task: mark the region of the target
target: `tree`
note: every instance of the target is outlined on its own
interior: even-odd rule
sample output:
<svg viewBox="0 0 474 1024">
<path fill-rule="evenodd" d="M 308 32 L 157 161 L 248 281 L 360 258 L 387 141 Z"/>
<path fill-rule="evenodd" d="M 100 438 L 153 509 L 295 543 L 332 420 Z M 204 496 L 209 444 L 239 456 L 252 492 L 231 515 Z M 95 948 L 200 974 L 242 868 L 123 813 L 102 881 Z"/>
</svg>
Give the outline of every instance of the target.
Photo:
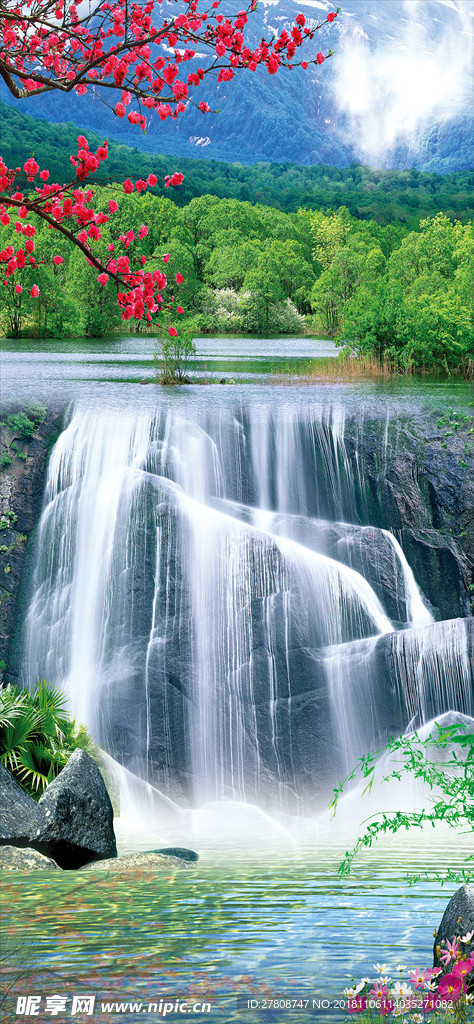
<svg viewBox="0 0 474 1024">
<path fill-rule="evenodd" d="M 323 63 L 326 57 L 320 52 L 304 61 L 297 58 L 303 42 L 311 42 L 322 25 L 333 22 L 337 12 L 329 13 L 321 25 L 310 29 L 303 14 L 296 15 L 294 26 L 252 48 L 246 35 L 249 18 L 256 9 L 258 0 L 250 0 L 247 8 L 230 17 L 222 14 L 223 0 L 215 0 L 209 6 L 196 0 L 184 0 L 178 9 L 174 2 L 112 0 L 84 7 L 68 0 L 29 0 L 24 6 L 13 0 L 2 3 L 0 18 L 0 75 L 12 95 L 19 100 L 49 92 L 85 94 L 93 92 L 120 118 L 125 118 L 146 130 L 146 111 L 154 111 L 163 121 L 183 114 L 187 103 L 194 103 L 204 114 L 211 109 L 206 101 L 193 99 L 208 74 L 216 74 L 219 82 L 230 82 L 236 73 L 253 71 L 263 65 L 272 76 L 282 68 Z M 122 318 L 152 321 L 160 313 L 166 277 L 161 268 L 149 270 L 144 251 L 131 258 L 127 250 L 147 234 L 146 224 L 137 234 L 128 231 L 107 260 L 94 251 L 102 236 L 101 228 L 118 210 L 117 202 L 110 199 L 108 212 L 94 210 L 98 194 L 84 183 L 108 157 L 107 142 L 92 152 L 85 137 L 78 136 L 78 152 L 70 157 L 76 174 L 68 183 L 48 183 L 49 173 L 31 155 L 21 167 L 11 168 L 0 157 L 0 223 L 9 224 L 11 211 L 17 218 L 15 226 L 22 247 L 9 246 L 0 252 L 5 280 L 18 279 L 27 262 L 34 269 L 36 224 L 42 220 L 77 247 L 98 273 L 97 280 L 102 288 L 114 282 Z M 157 183 L 156 175 L 150 173 L 147 178 L 122 183 L 125 193 L 141 192 Z M 175 173 L 165 180 L 169 188 L 180 184 L 184 175 Z M 29 293 L 36 298 L 40 291 L 35 283 Z M 163 20 L 164 6 L 170 15 Z"/>
</svg>

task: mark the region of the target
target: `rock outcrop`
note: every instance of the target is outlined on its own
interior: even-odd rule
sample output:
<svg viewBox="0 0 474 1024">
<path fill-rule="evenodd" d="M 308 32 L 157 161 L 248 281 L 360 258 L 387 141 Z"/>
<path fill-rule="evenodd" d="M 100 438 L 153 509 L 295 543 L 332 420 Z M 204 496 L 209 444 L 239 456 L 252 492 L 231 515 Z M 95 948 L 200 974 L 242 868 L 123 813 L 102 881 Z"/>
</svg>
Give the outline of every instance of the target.
<svg viewBox="0 0 474 1024">
<path fill-rule="evenodd" d="M 59 865 L 53 860 L 43 855 L 34 849 L 30 848 L 25 848 L 7 845 L 0 847 L 0 870 L 21 871 L 44 870 L 59 870 Z"/>
<path fill-rule="evenodd" d="M 467 942 L 460 941 L 460 948 L 462 953 L 468 956 L 474 952 L 474 884 L 464 884 L 454 894 L 447 906 L 435 938 L 433 953 L 434 959 L 434 966 L 442 966 L 441 954 L 448 941 L 452 943 L 455 938 L 471 937 Z M 468 977 L 469 986 L 474 984 L 474 969 Z"/>
<path fill-rule="evenodd" d="M 187 857 L 182 856 L 178 852 L 164 851 L 157 850 L 134 854 L 126 855 L 112 859 L 102 860 L 87 864 L 82 871 L 105 871 L 109 873 L 118 874 L 139 871 L 161 871 L 173 868 L 190 868 L 194 862 L 198 860 L 198 855 L 191 851 L 181 851 L 187 854 Z"/>
<path fill-rule="evenodd" d="M 14 414 L 21 410 L 11 408 L 2 411 L 2 422 L 0 426 L 0 450 L 2 461 L 0 469 L 0 680 L 7 668 L 7 678 L 13 678 L 8 674 L 10 650 L 20 628 L 25 608 L 24 584 L 29 538 L 37 522 L 41 510 L 49 451 L 62 426 L 63 410 L 56 408 L 42 409 L 36 405 L 36 413 L 26 407 L 25 416 L 35 428 L 30 436 L 23 436 L 24 432 L 15 426 Z"/>
<path fill-rule="evenodd" d="M 90 861 L 103 858 L 116 857 L 117 853 L 113 824 L 113 812 L 111 802 L 99 770 L 92 758 L 82 750 L 75 750 L 58 776 L 47 788 L 38 803 L 39 823 L 30 844 L 47 856 L 52 857 L 62 868 L 75 869 Z"/>
<path fill-rule="evenodd" d="M 41 817 L 37 804 L 18 784 L 6 767 L 0 764 L 0 845 L 27 846 L 30 842 L 32 837 L 40 826 Z"/>
</svg>

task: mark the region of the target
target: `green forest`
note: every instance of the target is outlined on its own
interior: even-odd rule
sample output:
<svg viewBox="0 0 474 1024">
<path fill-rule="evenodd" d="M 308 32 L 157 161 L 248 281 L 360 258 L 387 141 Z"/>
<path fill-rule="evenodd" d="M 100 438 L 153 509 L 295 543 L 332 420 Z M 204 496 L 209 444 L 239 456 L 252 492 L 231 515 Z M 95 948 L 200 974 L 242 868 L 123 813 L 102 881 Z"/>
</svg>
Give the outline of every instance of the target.
<svg viewBox="0 0 474 1024">
<path fill-rule="evenodd" d="M 147 153 L 110 141 L 107 175 L 114 180 L 122 180 L 130 175 L 146 178 L 152 171 L 163 183 L 154 190 L 156 194 L 171 194 L 164 186 L 164 176 L 177 169 L 185 175 L 183 184 L 172 192 L 171 199 L 179 206 L 187 205 L 191 199 L 209 193 L 220 198 L 232 198 L 273 207 L 286 212 L 295 212 L 302 206 L 311 209 L 335 209 L 345 205 L 353 217 L 374 219 L 381 223 L 399 221 L 415 229 L 421 218 L 443 211 L 452 219 L 467 220 L 473 212 L 474 171 L 461 171 L 446 175 L 420 172 L 414 169 L 404 171 L 378 170 L 355 163 L 343 169 L 323 164 L 304 166 L 294 163 L 258 163 L 246 166 L 214 160 L 197 160 Z M 76 152 L 78 129 L 75 124 L 53 124 L 24 114 L 0 102 L 0 119 L 2 126 L 2 154 L 8 166 L 22 165 L 33 153 L 40 166 L 50 169 L 52 181 L 68 181 L 71 177 L 70 153 Z M 87 134 L 91 149 L 104 140 L 90 130 Z"/>
<path fill-rule="evenodd" d="M 245 168 L 216 163 L 176 161 L 186 174 L 183 187 L 125 195 L 121 184 L 102 184 L 98 206 L 107 212 L 110 199 L 118 201 L 119 209 L 102 228 L 102 237 L 94 252 L 107 263 L 112 243 L 119 256 L 130 230 L 137 236 L 143 223 L 149 231 L 129 252 L 159 259 L 169 254 L 161 327 L 174 323 L 183 337 L 198 333 L 309 334 L 331 336 L 348 351 L 381 360 L 397 371 L 431 369 L 472 373 L 473 341 L 473 226 L 469 218 L 468 189 L 474 178 L 465 171 L 445 177 L 411 172 L 375 171 L 355 165 L 343 172 L 334 168 L 268 165 Z M 0 327 L 8 337 L 101 337 L 124 328 L 117 305 L 114 284 L 102 286 L 78 249 L 43 223 L 35 240 L 39 267 L 22 270 L 22 288 L 18 293 L 14 279 L 4 282 Z M 65 179 L 67 155 L 74 147 L 77 129 L 73 126 L 53 126 L 16 114 L 7 107 L 6 158 L 15 165 L 29 152 L 59 180 Z M 148 156 L 113 145 L 110 162 L 114 178 L 159 173 L 159 162 L 169 171 L 169 158 Z M 19 248 L 13 224 L 0 228 L 0 249 Z M 252 202 L 220 193 L 244 186 L 252 194 Z M 29 294 L 32 284 L 40 286 L 38 300 Z M 179 271 L 185 280 L 177 288 L 174 278 Z M 175 300 L 183 310 L 181 317 L 175 313 Z M 204 193 L 190 198 L 189 188 Z M 271 200 L 278 195 L 282 210 Z M 266 203 L 254 200 L 264 194 Z"/>
</svg>

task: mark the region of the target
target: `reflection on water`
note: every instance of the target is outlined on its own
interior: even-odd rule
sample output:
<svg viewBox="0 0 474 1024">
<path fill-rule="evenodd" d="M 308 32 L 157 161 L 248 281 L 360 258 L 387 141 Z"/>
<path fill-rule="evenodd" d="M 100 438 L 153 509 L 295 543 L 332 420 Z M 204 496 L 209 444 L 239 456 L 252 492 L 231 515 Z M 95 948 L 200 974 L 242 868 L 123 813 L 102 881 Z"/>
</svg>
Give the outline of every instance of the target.
<svg viewBox="0 0 474 1024">
<path fill-rule="evenodd" d="M 301 1021 L 311 1019 L 295 1007 L 290 1016 L 253 1014 L 243 1010 L 236 998 L 268 991 L 273 996 L 337 999 L 352 976 L 374 975 L 373 963 L 385 963 L 389 974 L 400 962 L 412 967 L 431 964 L 433 928 L 437 927 L 453 889 L 424 882 L 408 887 L 405 872 L 461 864 L 470 842 L 457 838 L 455 848 L 448 834 L 430 832 L 430 837 L 406 834 L 365 853 L 348 879 L 339 880 L 336 869 L 346 846 L 336 834 L 291 849 L 264 836 L 250 849 L 217 855 L 212 835 L 206 841 L 201 833 L 200 860 L 194 867 L 155 876 L 140 871 L 125 875 L 37 872 L 25 876 L 13 874 L 5 881 L 3 907 L 8 910 L 7 937 L 14 940 L 26 933 L 35 960 L 28 991 L 70 994 L 93 991 L 101 1000 L 155 1000 L 166 997 L 208 998 L 213 1005 L 212 1019 L 222 1021 Z M 118 822 L 120 849 L 152 847 L 157 837 Z M 340 1021 L 342 1015 L 332 1011 L 328 1019 Z M 190 846 L 189 833 L 180 837 Z"/>
<path fill-rule="evenodd" d="M 153 337 L 124 335 L 98 339 L 0 339 L 3 400 L 39 398 L 66 401 L 79 398 L 92 403 L 118 405 L 131 400 L 146 405 L 156 405 L 157 401 L 212 403 L 218 400 L 250 399 L 255 385 L 274 379 L 291 381 L 308 366 L 308 360 L 335 357 L 338 351 L 332 341 L 295 337 L 274 338 L 221 336 L 196 338 L 197 355 L 190 365 L 191 376 L 196 382 L 209 383 L 209 388 L 187 386 L 177 389 L 162 389 L 153 385 L 141 386 L 140 381 L 154 376 L 153 353 L 156 341 Z M 298 387 L 297 401 L 314 399 L 315 395 L 324 396 L 325 401 L 342 396 L 360 402 L 361 396 L 400 401 L 422 397 L 444 412 L 447 403 L 464 403 L 472 391 L 466 382 L 409 377 L 377 382 L 346 384 L 313 384 Z M 272 384 L 270 401 L 280 402 L 281 385 Z M 223 378 L 228 386 L 222 387 L 218 382 Z M 235 381 L 235 386 L 229 385 L 229 380 Z"/>
</svg>

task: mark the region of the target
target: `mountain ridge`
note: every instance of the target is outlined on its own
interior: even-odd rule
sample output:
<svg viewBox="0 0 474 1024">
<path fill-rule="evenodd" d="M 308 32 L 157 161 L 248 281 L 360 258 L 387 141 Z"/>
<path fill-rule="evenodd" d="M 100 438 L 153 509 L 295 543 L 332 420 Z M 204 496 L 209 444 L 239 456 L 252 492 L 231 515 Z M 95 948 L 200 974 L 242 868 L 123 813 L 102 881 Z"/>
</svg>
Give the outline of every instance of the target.
<svg viewBox="0 0 474 1024">
<path fill-rule="evenodd" d="M 446 174 L 472 167 L 473 119 L 471 109 L 471 38 L 466 11 L 474 12 L 474 4 L 453 0 L 382 0 L 346 0 L 336 20 L 316 34 L 314 48 L 333 49 L 336 55 L 321 66 L 280 72 L 276 79 L 262 69 L 237 76 L 230 84 L 207 79 L 201 94 L 217 112 L 204 115 L 192 105 L 175 121 L 161 122 L 157 116 L 151 116 L 146 134 L 118 117 L 96 96 L 63 96 L 53 93 L 18 102 L 1 85 L 0 98 L 9 105 L 52 123 L 70 121 L 139 150 L 185 157 L 201 157 L 248 164 L 259 162 L 293 162 L 304 166 L 321 163 L 347 168 L 354 160 L 382 168 L 409 168 Z M 257 13 L 248 22 L 254 41 L 290 22 L 301 7 L 311 26 L 336 7 L 325 0 L 261 0 Z"/>
</svg>

